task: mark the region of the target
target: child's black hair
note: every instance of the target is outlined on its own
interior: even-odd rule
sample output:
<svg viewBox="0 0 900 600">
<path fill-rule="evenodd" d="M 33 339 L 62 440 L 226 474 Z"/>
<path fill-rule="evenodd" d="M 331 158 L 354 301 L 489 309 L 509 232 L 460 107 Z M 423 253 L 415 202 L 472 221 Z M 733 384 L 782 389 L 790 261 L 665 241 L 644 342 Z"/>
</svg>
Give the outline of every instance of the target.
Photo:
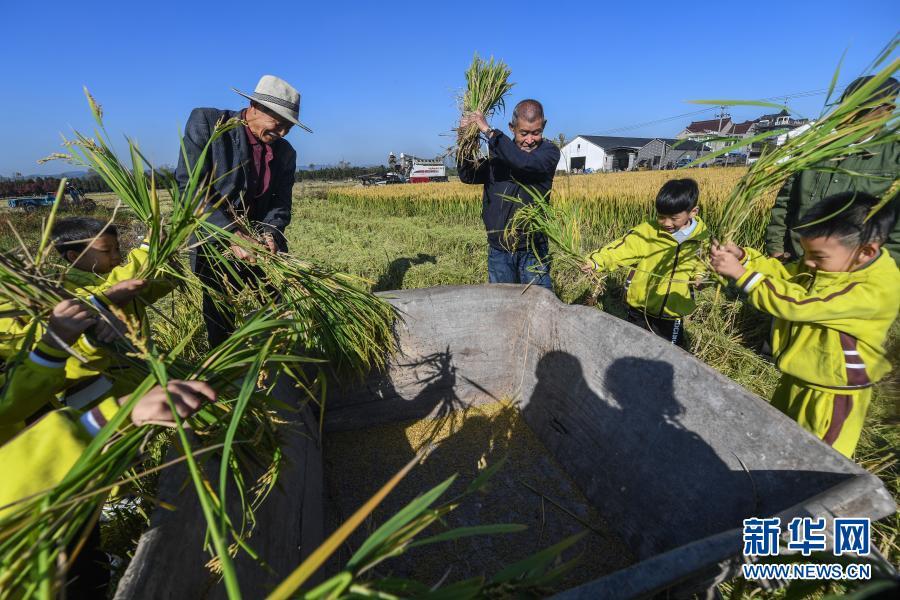
<svg viewBox="0 0 900 600">
<path fill-rule="evenodd" d="M 693 210 L 697 205 L 699 193 L 699 187 L 695 180 L 689 178 L 671 180 L 664 184 L 658 193 L 656 199 L 655 204 L 657 212 L 662 215 L 672 215 Z"/>
<path fill-rule="evenodd" d="M 110 235 L 119 236 L 115 225 L 90 217 L 77 216 L 64 218 L 55 222 L 51 230 L 51 238 L 55 247 L 60 254 L 65 256 L 66 252 L 73 250 L 80 253 L 90 244 L 93 239 L 103 235 Z"/>
<path fill-rule="evenodd" d="M 854 247 L 868 243 L 882 243 L 886 241 L 897 219 L 897 200 L 896 196 L 867 219 L 872 208 L 879 204 L 879 199 L 867 193 L 849 191 L 826 197 L 810 209 L 795 228 L 800 237 L 809 238 L 838 237 L 845 246 Z"/>
</svg>

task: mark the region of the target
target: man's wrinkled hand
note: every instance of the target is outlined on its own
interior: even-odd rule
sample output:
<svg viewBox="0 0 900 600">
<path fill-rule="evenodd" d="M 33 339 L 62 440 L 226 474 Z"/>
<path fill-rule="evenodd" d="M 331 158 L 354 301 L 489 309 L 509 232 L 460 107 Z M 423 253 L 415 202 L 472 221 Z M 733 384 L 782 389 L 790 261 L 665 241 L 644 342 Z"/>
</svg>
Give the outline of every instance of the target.
<svg viewBox="0 0 900 600">
<path fill-rule="evenodd" d="M 463 114 L 460 120 L 460 130 L 466 130 L 471 124 L 475 123 L 480 131 L 484 133 L 490 130 L 490 127 L 482 113 L 476 111 Z"/>
<path fill-rule="evenodd" d="M 268 234 L 264 234 L 262 239 L 265 246 L 270 253 L 277 254 L 278 252 L 278 247 L 273 234 L 266 233 Z"/>
<path fill-rule="evenodd" d="M 256 264 L 256 257 L 253 251 L 239 244 L 232 244 L 230 248 L 235 258 L 252 264 Z M 236 231 L 234 235 L 244 241 L 251 245 L 261 246 L 256 239 L 241 231 Z"/>
</svg>

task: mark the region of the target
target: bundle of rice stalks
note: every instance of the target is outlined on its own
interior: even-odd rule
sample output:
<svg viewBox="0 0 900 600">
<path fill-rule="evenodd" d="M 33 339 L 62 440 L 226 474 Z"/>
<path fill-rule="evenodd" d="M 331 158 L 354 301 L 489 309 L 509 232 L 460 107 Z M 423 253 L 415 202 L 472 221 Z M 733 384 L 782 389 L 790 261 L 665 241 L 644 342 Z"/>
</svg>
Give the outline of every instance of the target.
<svg viewBox="0 0 900 600">
<path fill-rule="evenodd" d="M 577 208 L 567 209 L 554 206 L 550 203 L 549 196 L 545 197 L 529 186 L 522 186 L 530 198 L 528 203 L 515 196 L 501 195 L 504 199 L 519 205 L 509 222 L 503 236 L 510 248 L 516 248 L 523 237 L 533 244 L 536 235 L 543 235 L 548 240 L 552 257 L 555 264 L 578 268 L 583 262 L 584 253 Z"/>
<path fill-rule="evenodd" d="M 722 241 L 732 241 L 739 238 L 746 221 L 759 211 L 760 205 L 791 176 L 802 171 L 842 172 L 849 176 L 862 177 L 866 175 L 842 171 L 838 161 L 852 155 L 880 152 L 886 145 L 898 142 L 898 120 L 895 111 L 877 110 L 887 102 L 879 92 L 879 87 L 900 69 L 900 58 L 889 59 L 900 43 L 900 38 L 895 38 L 874 61 L 870 72 L 883 65 L 871 78 L 850 93 L 831 109 L 827 108 L 840 72 L 839 66 L 831 81 L 823 112 L 807 131 L 795 136 L 788 135 L 785 143 L 762 155 L 738 182 L 726 201 L 717 234 Z M 694 163 L 707 162 L 713 158 L 788 131 L 764 133 L 749 139 L 743 139 L 698 159 Z M 703 100 L 695 102 L 703 104 L 766 106 L 781 110 L 786 106 L 755 101 L 725 100 Z M 897 173 L 882 177 L 893 177 L 893 184 L 876 209 L 888 202 L 898 190 Z"/>
<path fill-rule="evenodd" d="M 209 244 L 209 257 L 216 270 L 230 276 L 224 279 L 243 282 L 240 289 L 226 287 L 224 294 L 211 293 L 214 300 L 230 307 L 239 306 L 245 312 L 254 311 L 267 302 L 274 303 L 287 314 L 293 325 L 297 345 L 305 354 L 322 358 L 339 374 L 362 375 L 374 368 L 379 370 L 396 349 L 394 326 L 397 314 L 389 302 L 366 291 L 364 282 L 356 277 L 317 266 L 284 253 L 270 253 L 231 232 L 209 223 L 202 223 L 203 232 L 223 244 Z M 239 273 L 224 248 L 237 245 L 255 254 L 256 262 L 252 268 L 243 268 Z M 249 224 L 244 224 L 245 230 L 251 230 Z"/>
<path fill-rule="evenodd" d="M 534 255 L 540 257 L 534 244 L 537 235 L 542 235 L 547 239 L 549 252 L 548 262 L 552 263 L 555 269 L 561 269 L 571 274 L 580 275 L 579 271 L 584 262 L 588 249 L 583 246 L 578 208 L 573 206 L 559 207 L 550 203 L 549 196 L 544 196 L 530 186 L 522 186 L 530 197 L 528 202 L 524 202 L 520 198 L 503 195 L 504 199 L 519 204 L 504 232 L 504 237 L 511 248 L 518 247 L 519 239 L 526 238 Z M 592 271 L 590 275 L 592 290 L 586 302 L 592 306 L 603 289 L 604 275 Z"/>
<path fill-rule="evenodd" d="M 507 82 L 511 72 L 508 66 L 501 61 L 496 62 L 492 56 L 489 61 L 483 61 L 476 53 L 466 73 L 466 90 L 460 100 L 460 106 L 463 113 L 479 112 L 488 120 L 496 111 L 505 109 L 504 97 L 515 84 Z M 469 161 L 477 163 L 484 159 L 481 152 L 480 131 L 474 122 L 464 129 L 458 129 L 456 156 L 458 162 Z"/>
<path fill-rule="evenodd" d="M 219 392 L 217 403 L 204 408 L 189 420 L 196 438 L 187 436 L 187 422 L 176 417 L 176 433 L 206 520 L 212 547 L 231 598 L 240 595 L 229 546 L 235 544 L 255 556 L 245 542 L 247 523 L 252 523 L 254 510 L 276 482 L 280 451 L 272 431 L 265 368 L 316 361 L 285 353 L 293 332 L 293 323 L 282 314 L 261 310 L 245 322 L 216 352 L 195 366 L 177 359 L 183 346 L 169 349 L 165 355 L 157 353 L 150 344 L 120 349 L 126 361 L 145 376 L 114 418 L 99 432 L 63 480 L 53 488 L 1 509 L 0 523 L 0 589 L 23 596 L 46 595 L 58 588 L 75 557 L 65 554 L 84 540 L 108 493 L 117 486 L 147 475 L 132 471 L 140 462 L 140 449 L 147 438 L 158 436 L 165 428 L 151 425 L 136 428 L 128 418 L 137 401 L 154 385 L 165 386 L 170 379 L 202 379 L 212 383 Z M 200 468 L 197 457 L 212 450 L 222 452 L 218 488 L 214 488 Z M 230 480 L 239 488 L 242 520 L 233 524 L 226 514 L 225 489 Z M 259 482 L 245 482 L 240 466 L 246 459 L 271 465 Z M 139 339 L 142 331 L 133 329 L 124 340 Z M 246 444 L 244 459 L 238 451 Z M 252 495 L 243 491 L 252 485 Z"/>
</svg>

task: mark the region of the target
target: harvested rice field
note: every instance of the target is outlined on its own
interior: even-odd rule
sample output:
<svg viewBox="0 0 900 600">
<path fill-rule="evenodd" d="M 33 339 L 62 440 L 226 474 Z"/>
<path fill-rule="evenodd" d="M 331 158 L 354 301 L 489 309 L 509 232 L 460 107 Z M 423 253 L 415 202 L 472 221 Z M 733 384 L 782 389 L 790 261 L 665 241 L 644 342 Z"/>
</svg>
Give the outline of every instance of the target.
<svg viewBox="0 0 900 600">
<path fill-rule="evenodd" d="M 463 538 L 453 541 L 426 546 L 379 564 L 379 575 L 412 578 L 431 586 L 445 577 L 447 582 L 494 573 L 572 535 L 587 531 L 586 535 L 562 556 L 567 560 L 579 556 L 583 560 L 558 583 L 558 589 L 565 589 L 625 567 L 633 562 L 622 541 L 613 534 L 599 514 L 529 428 L 515 404 L 503 401 L 454 411 L 442 417 L 396 423 L 355 431 L 337 432 L 326 435 L 324 445 L 326 492 L 326 533 L 330 533 L 422 448 L 433 444 L 433 450 L 378 507 L 359 531 L 332 557 L 331 568 L 344 564 L 367 536 L 416 497 L 456 472 L 459 476 L 443 497 L 450 498 L 463 493 L 482 469 L 506 457 L 506 462 L 483 489 L 464 499 L 446 518 L 446 528 L 514 522 L 527 526 L 527 530 L 509 534 Z M 367 449 L 367 456 L 360 456 L 361 449 Z"/>
</svg>

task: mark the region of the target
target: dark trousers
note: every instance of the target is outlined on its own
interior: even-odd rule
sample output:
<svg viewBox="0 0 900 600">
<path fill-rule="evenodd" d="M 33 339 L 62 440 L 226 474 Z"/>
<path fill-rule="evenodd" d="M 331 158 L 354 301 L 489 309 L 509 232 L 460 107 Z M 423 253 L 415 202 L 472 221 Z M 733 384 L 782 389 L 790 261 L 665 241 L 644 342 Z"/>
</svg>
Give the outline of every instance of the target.
<svg viewBox="0 0 900 600">
<path fill-rule="evenodd" d="M 547 257 L 548 251 L 546 243 L 536 245 L 536 253 L 531 248 L 509 252 L 489 246 L 488 261 L 488 277 L 489 283 L 510 283 L 525 284 L 530 283 L 544 287 L 552 291 L 552 282 L 550 276 L 550 267 Z"/>
<path fill-rule="evenodd" d="M 683 319 L 679 318 L 674 318 L 670 319 L 657 317 L 647 314 L 642 310 L 634 308 L 629 306 L 627 310 L 626 321 L 647 330 L 667 340 L 672 344 L 687 350 L 684 332 L 684 326 Z"/>
<path fill-rule="evenodd" d="M 85 599 L 106 598 L 110 577 L 110 570 L 108 557 L 101 548 L 100 524 L 96 523 L 91 531 L 85 544 L 67 574 L 66 596 L 71 599 Z"/>
<path fill-rule="evenodd" d="M 263 272 L 251 264 L 238 260 L 229 261 L 230 269 L 215 266 L 215 261 L 205 250 L 205 244 L 195 248 L 191 255 L 191 265 L 194 272 L 203 285 L 202 296 L 202 309 L 210 348 L 215 348 L 228 338 L 235 331 L 235 312 L 230 306 L 224 303 L 222 297 L 214 298 L 224 293 L 230 288 L 234 291 L 249 287 L 256 289 Z M 277 298 L 277 291 L 267 288 L 265 293 Z M 286 251 L 286 244 L 279 243 L 280 251 Z M 208 241 L 207 244 L 219 243 L 214 241 Z M 224 252 L 224 247 L 220 245 L 219 250 Z"/>
</svg>

